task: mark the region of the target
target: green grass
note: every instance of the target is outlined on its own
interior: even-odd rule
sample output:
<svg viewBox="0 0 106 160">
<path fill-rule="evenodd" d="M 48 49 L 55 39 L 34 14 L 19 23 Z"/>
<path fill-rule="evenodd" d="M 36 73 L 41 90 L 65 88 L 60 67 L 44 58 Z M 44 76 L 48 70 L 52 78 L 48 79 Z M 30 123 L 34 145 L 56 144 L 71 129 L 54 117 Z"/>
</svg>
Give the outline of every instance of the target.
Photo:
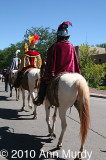
<svg viewBox="0 0 106 160">
<path fill-rule="evenodd" d="M 106 92 L 106 86 L 100 86 L 95 89 L 101 90 L 105 90 Z"/>
<path fill-rule="evenodd" d="M 94 88 L 98 90 L 102 90 L 106 91 L 106 86 L 99 86 L 97 87 L 91 84 L 89 84 L 89 87 Z"/>
</svg>

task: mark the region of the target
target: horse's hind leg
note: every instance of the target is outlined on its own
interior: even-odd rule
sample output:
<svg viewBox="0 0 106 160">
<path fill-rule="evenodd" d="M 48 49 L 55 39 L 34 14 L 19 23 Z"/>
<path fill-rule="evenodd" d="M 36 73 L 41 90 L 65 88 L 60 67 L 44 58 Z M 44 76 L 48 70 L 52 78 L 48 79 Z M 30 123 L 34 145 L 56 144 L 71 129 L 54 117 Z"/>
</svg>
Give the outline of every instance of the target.
<svg viewBox="0 0 106 160">
<path fill-rule="evenodd" d="M 24 111 L 25 109 L 25 91 L 22 87 L 22 93 L 23 105 L 21 110 Z"/>
<path fill-rule="evenodd" d="M 16 101 L 18 101 L 17 89 L 18 88 L 15 88 L 16 94 Z"/>
<path fill-rule="evenodd" d="M 21 88 L 18 88 L 18 95 L 17 99 L 19 100 L 20 96 Z"/>
<path fill-rule="evenodd" d="M 57 113 L 57 107 L 55 107 L 54 113 L 52 119 L 53 119 L 53 123 L 51 131 L 51 136 L 53 139 L 56 138 L 56 135 L 54 134 L 55 130 L 55 125 Z"/>
<path fill-rule="evenodd" d="M 62 129 L 59 139 L 57 146 L 57 147 L 61 148 L 59 147 L 62 147 L 62 144 L 64 133 L 66 130 L 67 125 L 66 120 L 66 108 L 64 107 L 59 107 L 59 114 L 61 121 L 61 127 Z"/>
<path fill-rule="evenodd" d="M 45 106 L 46 116 L 46 120 L 48 127 L 48 131 L 51 135 L 51 133 L 50 120 L 50 108 L 48 103 L 50 102 L 45 101 Z"/>
<path fill-rule="evenodd" d="M 30 100 L 30 93 L 28 91 L 28 106 L 31 110 L 32 108 L 32 106 Z"/>
<path fill-rule="evenodd" d="M 34 115 L 33 119 L 37 119 L 37 105 L 34 104 L 34 110 L 33 115 Z"/>
<path fill-rule="evenodd" d="M 80 101 L 78 100 L 76 100 L 74 104 L 74 105 L 77 110 L 79 114 L 79 118 L 80 116 Z"/>
<path fill-rule="evenodd" d="M 34 108 L 33 115 L 34 115 L 33 119 L 37 119 L 38 115 L 37 117 L 38 113 L 37 115 L 37 104 L 36 106 L 33 102 L 34 106 Z M 30 93 L 30 95 L 32 99 L 32 103 L 33 101 L 34 103 L 35 95 L 34 91 L 32 91 L 30 90 L 31 95 Z M 30 107 L 31 109 L 31 106 Z"/>
<path fill-rule="evenodd" d="M 10 84 L 10 97 L 12 97 L 12 86 Z"/>
</svg>

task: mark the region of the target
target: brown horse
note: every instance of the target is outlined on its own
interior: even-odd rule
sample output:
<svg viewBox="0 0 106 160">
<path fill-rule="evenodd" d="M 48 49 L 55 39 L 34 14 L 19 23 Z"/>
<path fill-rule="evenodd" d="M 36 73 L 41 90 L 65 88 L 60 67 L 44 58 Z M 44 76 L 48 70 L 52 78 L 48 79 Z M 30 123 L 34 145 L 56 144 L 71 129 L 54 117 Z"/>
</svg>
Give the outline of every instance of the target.
<svg viewBox="0 0 106 160">
<path fill-rule="evenodd" d="M 39 87 L 40 75 L 40 69 L 36 68 L 30 68 L 28 69 L 24 72 L 22 76 L 21 83 L 20 88 L 21 86 L 22 91 L 23 105 L 21 110 L 23 110 L 21 111 L 25 110 L 25 90 L 29 91 L 28 92 L 28 105 L 31 110 L 32 106 L 30 102 L 30 97 L 32 98 L 32 102 L 33 102 L 36 96 L 35 97 L 35 92 L 36 88 L 38 92 Z M 37 114 L 36 107 L 38 106 L 34 105 L 35 109 L 34 110 L 34 118 L 37 118 Z"/>
<path fill-rule="evenodd" d="M 10 72 L 9 75 L 9 79 L 10 93 L 10 97 L 12 97 L 12 92 L 17 75 L 18 71 L 19 70 L 14 70 Z M 20 96 L 21 88 L 17 88 L 19 89 L 15 88 L 16 94 L 16 101 L 18 101 Z"/>
</svg>

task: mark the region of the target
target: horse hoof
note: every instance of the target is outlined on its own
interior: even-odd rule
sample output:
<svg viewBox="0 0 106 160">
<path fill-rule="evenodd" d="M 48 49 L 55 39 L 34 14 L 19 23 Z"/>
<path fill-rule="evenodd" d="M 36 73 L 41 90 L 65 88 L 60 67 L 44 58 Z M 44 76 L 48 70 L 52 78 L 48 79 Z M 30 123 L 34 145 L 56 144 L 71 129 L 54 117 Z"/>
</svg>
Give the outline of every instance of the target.
<svg viewBox="0 0 106 160">
<path fill-rule="evenodd" d="M 33 116 L 33 119 L 37 119 L 37 116 Z"/>
<path fill-rule="evenodd" d="M 24 107 L 23 109 L 22 107 L 21 111 L 25 111 Z"/>
<path fill-rule="evenodd" d="M 62 147 L 62 144 L 58 144 L 57 147 L 59 149 L 63 148 Z"/>
<path fill-rule="evenodd" d="M 81 159 L 78 155 L 74 160 L 82 160 L 82 157 Z"/>
<path fill-rule="evenodd" d="M 19 99 L 16 99 L 17 102 Z"/>
<path fill-rule="evenodd" d="M 50 135 L 52 139 L 56 139 L 56 134 L 52 133 Z"/>
<path fill-rule="evenodd" d="M 32 107 L 33 106 L 29 105 L 29 108 L 32 109 Z"/>
</svg>

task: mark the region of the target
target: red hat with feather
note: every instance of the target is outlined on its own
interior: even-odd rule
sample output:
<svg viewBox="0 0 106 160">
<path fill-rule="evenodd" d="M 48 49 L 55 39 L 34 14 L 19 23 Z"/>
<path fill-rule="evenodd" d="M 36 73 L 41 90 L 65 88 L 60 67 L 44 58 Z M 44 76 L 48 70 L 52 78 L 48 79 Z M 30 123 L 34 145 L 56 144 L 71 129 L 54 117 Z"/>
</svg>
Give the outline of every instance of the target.
<svg viewBox="0 0 106 160">
<path fill-rule="evenodd" d="M 40 37 L 40 36 L 34 34 L 34 36 L 29 36 L 29 43 L 30 41 L 29 49 L 35 49 L 35 44 Z"/>
<path fill-rule="evenodd" d="M 71 25 L 72 27 L 72 23 L 68 21 L 67 21 L 63 22 L 63 23 L 59 25 L 57 32 L 57 36 L 68 37 L 69 37 L 68 32 L 68 26 Z"/>
</svg>

